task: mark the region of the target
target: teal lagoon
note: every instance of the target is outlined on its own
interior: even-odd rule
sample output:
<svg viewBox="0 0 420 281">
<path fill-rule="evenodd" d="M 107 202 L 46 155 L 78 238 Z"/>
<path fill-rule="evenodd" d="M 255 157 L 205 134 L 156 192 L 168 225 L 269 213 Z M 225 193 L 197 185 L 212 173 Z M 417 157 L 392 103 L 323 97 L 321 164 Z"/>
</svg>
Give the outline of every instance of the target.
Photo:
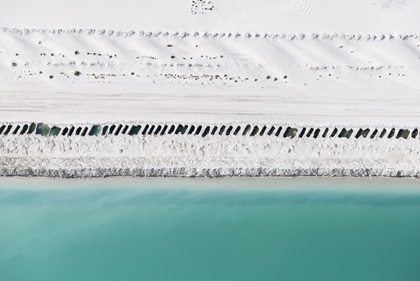
<svg viewBox="0 0 420 281">
<path fill-rule="evenodd" d="M 379 280 L 420 280 L 420 182 L 408 180 L 291 179 L 219 179 L 215 180 L 193 179 L 122 179 L 76 180 L 0 179 L 0 281 L 36 280 L 172 280 L 342 280 Z"/>
</svg>

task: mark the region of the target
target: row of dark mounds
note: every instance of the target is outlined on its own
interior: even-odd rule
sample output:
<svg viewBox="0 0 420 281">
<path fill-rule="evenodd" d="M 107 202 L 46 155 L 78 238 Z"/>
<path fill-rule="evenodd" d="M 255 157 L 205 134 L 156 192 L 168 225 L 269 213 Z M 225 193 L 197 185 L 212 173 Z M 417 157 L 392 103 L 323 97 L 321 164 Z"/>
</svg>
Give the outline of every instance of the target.
<svg viewBox="0 0 420 281">
<path fill-rule="evenodd" d="M 52 126 L 42 123 L 32 124 L 14 125 L 0 125 L 0 135 L 19 135 L 34 134 L 42 136 L 109 136 L 128 135 L 132 136 L 139 135 L 187 135 L 206 137 L 215 135 L 236 136 L 240 135 L 245 136 L 271 136 L 289 138 L 334 138 L 334 137 L 350 139 L 352 137 L 357 138 L 387 138 L 406 139 L 419 137 L 419 130 L 398 129 L 394 128 L 388 129 L 365 129 L 361 128 L 357 130 L 342 128 L 299 128 L 276 126 L 254 126 L 248 125 L 244 126 L 222 125 L 218 126 L 214 125 L 185 125 L 179 124 L 168 125 L 164 124 L 156 125 L 145 124 L 141 125 L 125 125 L 121 124 L 101 125 L 79 126 L 68 126 L 64 127 Z"/>
</svg>

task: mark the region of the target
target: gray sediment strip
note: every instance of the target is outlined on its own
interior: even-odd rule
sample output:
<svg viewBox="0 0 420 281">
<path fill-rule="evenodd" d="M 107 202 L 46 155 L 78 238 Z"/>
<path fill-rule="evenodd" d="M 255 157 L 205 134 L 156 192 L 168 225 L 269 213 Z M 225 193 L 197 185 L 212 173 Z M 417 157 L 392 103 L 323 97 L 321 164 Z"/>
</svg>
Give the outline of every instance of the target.
<svg viewBox="0 0 420 281">
<path fill-rule="evenodd" d="M 402 178 L 420 178 L 420 172 L 418 171 L 375 169 L 343 169 L 281 169 L 259 168 L 205 168 L 201 169 L 185 167 L 179 168 L 136 168 L 132 169 L 128 168 L 106 168 L 86 169 L 82 168 L 78 169 L 41 169 L 25 168 L 21 169 L 17 168 L 4 168 L 0 169 L 0 176 L 7 177 L 37 177 L 60 178 L 94 178 L 117 177 L 174 177 L 193 178 L 246 177 L 352 177 L 363 178 L 367 177 Z"/>
</svg>

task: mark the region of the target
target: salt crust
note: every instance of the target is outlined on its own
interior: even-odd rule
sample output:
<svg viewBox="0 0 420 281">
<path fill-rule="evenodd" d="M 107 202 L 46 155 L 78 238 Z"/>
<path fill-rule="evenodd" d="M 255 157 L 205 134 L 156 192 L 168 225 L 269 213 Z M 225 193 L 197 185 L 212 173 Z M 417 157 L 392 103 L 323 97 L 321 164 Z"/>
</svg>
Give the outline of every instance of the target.
<svg viewBox="0 0 420 281">
<path fill-rule="evenodd" d="M 25 136 L 5 136 L 0 138 L 0 176 L 36 176 L 66 178 L 104 177 L 113 176 L 170 177 L 204 177 L 245 176 L 249 177 L 296 176 L 405 177 L 419 178 L 420 174 L 420 143 L 418 139 L 340 139 L 336 138 L 326 139 L 291 139 L 262 137 L 254 138 L 239 136 L 214 136 L 210 138 L 203 138 L 196 136 L 118 136 L 96 137 L 45 137 L 33 135 Z"/>
</svg>

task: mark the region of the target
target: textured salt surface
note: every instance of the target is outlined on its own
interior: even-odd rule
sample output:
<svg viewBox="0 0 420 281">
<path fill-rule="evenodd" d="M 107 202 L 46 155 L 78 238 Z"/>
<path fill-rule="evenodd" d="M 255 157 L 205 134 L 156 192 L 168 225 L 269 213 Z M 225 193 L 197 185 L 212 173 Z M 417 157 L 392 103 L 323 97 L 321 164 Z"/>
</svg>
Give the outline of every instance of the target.
<svg viewBox="0 0 420 281">
<path fill-rule="evenodd" d="M 414 137 L 379 138 L 381 129 L 409 130 L 412 134 L 420 122 L 420 34 L 418 30 L 420 2 L 379 0 L 372 2 L 362 0 L 348 1 L 323 0 L 261 1 L 244 0 L 195 2 L 187 1 L 88 1 L 31 1 L 17 0 L 8 2 L 8 9 L 0 10 L 0 55 L 0 123 L 5 126 L 0 134 L 1 175 L 31 175 L 76 177 L 121 175 L 180 176 L 214 176 L 237 175 L 260 176 L 280 175 L 385 176 L 419 176 L 418 150 L 420 144 L 416 133 Z M 30 130 L 29 124 L 43 122 L 61 127 L 81 125 L 150 123 L 155 124 L 248 124 L 262 126 L 268 124 L 287 124 L 310 128 L 355 128 L 351 139 L 341 139 L 336 137 L 292 139 L 266 137 L 220 136 L 205 137 L 182 135 L 95 136 L 90 138 L 63 136 L 13 135 L 15 130 Z M 359 129 L 378 130 L 377 135 L 368 138 L 354 139 Z M 101 10 L 92 17 L 91 11 Z"/>
<path fill-rule="evenodd" d="M 210 177 L 227 176 L 349 176 L 419 177 L 420 165 L 419 156 L 420 152 L 419 139 L 357 139 L 328 138 L 330 139 L 261 137 L 235 136 L 213 136 L 206 138 L 198 136 L 177 135 L 155 136 L 130 136 L 124 135 L 100 137 L 62 137 L 47 137 L 32 135 L 8 136 L 0 138 L 0 149 L 2 153 L 0 159 L 0 174 L 4 176 L 16 175 L 25 176 L 76 177 L 131 176 L 181 176 L 190 177 L 206 176 Z"/>
<path fill-rule="evenodd" d="M 328 124 L 331 118 L 344 125 L 352 121 L 355 125 L 384 124 L 416 125 L 420 117 L 418 92 L 420 88 L 420 38 L 418 34 L 285 34 L 210 32 L 129 32 L 74 29 L 65 30 L 19 29 L 2 29 L 0 33 L 0 84 L 2 92 L 0 96 L 0 121 L 77 122 L 104 122 L 120 120 L 170 121 L 189 122 L 199 117 L 203 121 L 263 121 L 294 122 Z"/>
</svg>

